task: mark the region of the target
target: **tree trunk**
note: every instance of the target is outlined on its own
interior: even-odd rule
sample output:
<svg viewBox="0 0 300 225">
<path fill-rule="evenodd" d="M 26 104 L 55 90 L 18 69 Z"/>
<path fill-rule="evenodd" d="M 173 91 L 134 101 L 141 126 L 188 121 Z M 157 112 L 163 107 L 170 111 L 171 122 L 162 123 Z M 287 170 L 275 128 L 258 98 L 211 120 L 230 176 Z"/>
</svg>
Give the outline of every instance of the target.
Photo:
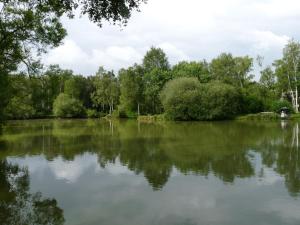
<svg viewBox="0 0 300 225">
<path fill-rule="evenodd" d="M 138 116 L 140 116 L 140 106 L 138 102 Z"/>
<path fill-rule="evenodd" d="M 298 91 L 297 86 L 296 84 L 295 97 L 295 112 L 298 113 Z"/>
</svg>

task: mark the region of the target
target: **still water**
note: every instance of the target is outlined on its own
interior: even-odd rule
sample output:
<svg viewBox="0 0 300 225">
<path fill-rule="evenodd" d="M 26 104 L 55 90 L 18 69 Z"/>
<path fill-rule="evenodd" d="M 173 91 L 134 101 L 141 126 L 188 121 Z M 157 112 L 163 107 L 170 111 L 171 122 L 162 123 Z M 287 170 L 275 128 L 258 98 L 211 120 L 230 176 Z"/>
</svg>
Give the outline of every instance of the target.
<svg viewBox="0 0 300 225">
<path fill-rule="evenodd" d="M 42 120 L 38 121 L 12 121 L 5 125 L 0 136 L 0 224 L 11 225 L 62 225 L 197 225 L 263 225 L 300 224 L 300 189 L 299 124 L 290 122 L 194 122 L 163 123 L 157 124 L 139 123 L 133 120 L 116 121 L 96 120 Z"/>
</svg>

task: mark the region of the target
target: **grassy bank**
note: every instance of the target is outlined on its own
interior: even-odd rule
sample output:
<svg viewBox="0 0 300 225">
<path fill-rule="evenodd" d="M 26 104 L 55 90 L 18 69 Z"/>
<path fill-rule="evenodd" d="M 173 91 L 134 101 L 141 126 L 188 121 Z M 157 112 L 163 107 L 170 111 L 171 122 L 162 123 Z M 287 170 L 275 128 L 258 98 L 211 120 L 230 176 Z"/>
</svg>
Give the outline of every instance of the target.
<svg viewBox="0 0 300 225">
<path fill-rule="evenodd" d="M 142 115 L 137 117 L 137 120 L 141 122 L 150 122 L 165 121 L 167 120 L 165 116 L 162 114 L 158 114 L 160 115 Z"/>
<path fill-rule="evenodd" d="M 280 115 L 276 113 L 272 112 L 260 112 L 262 113 L 250 114 L 244 115 L 236 117 L 235 120 L 244 120 L 261 121 L 267 121 L 280 120 Z"/>
</svg>

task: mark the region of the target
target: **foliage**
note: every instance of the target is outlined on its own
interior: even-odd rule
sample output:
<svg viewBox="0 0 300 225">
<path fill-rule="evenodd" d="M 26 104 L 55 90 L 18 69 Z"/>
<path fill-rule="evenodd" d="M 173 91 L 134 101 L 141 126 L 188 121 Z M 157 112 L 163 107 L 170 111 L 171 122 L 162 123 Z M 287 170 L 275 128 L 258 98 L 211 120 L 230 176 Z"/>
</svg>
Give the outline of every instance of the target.
<svg viewBox="0 0 300 225">
<path fill-rule="evenodd" d="M 166 70 L 168 70 L 170 67 L 170 63 L 169 65 L 168 59 L 166 55 L 162 49 L 160 48 L 150 47 L 152 48 L 148 51 L 147 52 L 143 59 L 143 67 L 147 73 L 155 69 Z"/>
<path fill-rule="evenodd" d="M 66 94 L 62 93 L 58 95 L 53 104 L 53 112 L 56 117 L 65 118 L 77 117 L 81 117 L 85 116 L 85 111 L 83 106 L 81 102 L 78 100 Z"/>
<path fill-rule="evenodd" d="M 278 101 L 273 101 L 271 105 L 271 109 L 273 112 L 280 113 L 282 108 L 286 107 L 287 108 L 289 113 L 293 113 L 294 112 L 292 104 L 286 100 L 276 100 Z"/>
<path fill-rule="evenodd" d="M 137 65 L 134 66 L 127 69 L 124 69 L 120 70 L 119 74 L 120 86 L 120 102 L 121 108 L 127 112 L 137 112 L 137 114 L 139 114 L 143 107 L 142 106 L 144 103 L 144 95 L 143 90 L 144 92 L 143 75 L 143 68 Z"/>
<path fill-rule="evenodd" d="M 281 91 L 285 92 L 286 96 L 291 99 L 292 104 L 295 111 L 296 112 L 298 112 L 299 105 L 298 103 L 299 93 L 298 93 L 300 66 L 300 43 L 293 40 L 290 40 L 283 50 L 283 55 L 282 59 L 275 61 L 274 65 L 276 68 L 275 73 L 277 77 L 279 86 L 281 89 Z"/>
<path fill-rule="evenodd" d="M 74 17 L 75 12 L 79 9 L 83 15 L 88 15 L 91 21 L 97 23 L 100 27 L 104 21 L 108 21 L 125 25 L 131 15 L 131 10 L 138 10 L 141 3 L 147 2 L 144 0 L 87 0 L 82 1 L 74 0 L 53 0 L 49 1 L 31 0 L 2 0 L 0 3 L 0 78 L 0 121 L 3 117 L 4 108 L 8 103 L 9 86 L 6 82 L 7 76 L 18 69 L 27 67 L 28 73 L 31 73 L 40 67 L 39 59 L 41 54 L 46 52 L 47 49 L 59 46 L 67 33 L 60 20 L 63 15 L 67 15 L 70 18 Z M 50 101 L 40 103 L 37 111 L 40 115 L 52 112 L 52 105 L 54 98 L 53 92 L 49 97 Z M 37 95 L 46 95 L 46 93 L 36 93 Z"/>
<path fill-rule="evenodd" d="M 163 87 L 167 81 L 171 79 L 171 75 L 169 71 L 162 70 L 157 68 L 149 72 L 144 75 L 144 86 L 145 104 L 146 112 L 152 114 L 158 114 L 162 112 L 162 108 L 161 103 L 159 97 L 159 95 Z"/>
<path fill-rule="evenodd" d="M 284 49 L 282 59 L 277 60 L 272 67 L 268 66 L 261 70 L 261 76 L 259 82 L 251 80 L 252 58 L 245 56 L 236 57 L 230 54 L 223 53 L 209 63 L 205 61 L 180 62 L 171 67 L 165 54 L 162 49 L 152 47 L 146 54 L 141 65 L 135 64 L 131 67 L 120 70 L 117 77 L 113 71 L 107 71 L 100 67 L 96 75 L 87 77 L 76 75 L 70 70 L 63 70 L 57 65 L 50 65 L 46 71 L 36 71 L 27 76 L 23 74 L 14 75 L 11 73 L 0 80 L 0 90 L 4 94 L 0 96 L 2 108 L 9 103 L 5 110 L 7 118 L 27 118 L 48 117 L 53 111 L 54 101 L 62 94 L 66 96 L 68 104 L 79 106 L 77 110 L 88 113 L 89 117 L 109 114 L 120 117 L 135 118 L 141 115 L 154 115 L 166 113 L 167 117 L 178 120 L 214 120 L 231 118 L 238 114 L 258 113 L 264 111 L 277 111 L 281 104 L 278 99 L 283 99 L 287 108 L 291 102 L 294 109 L 298 100 L 298 81 L 300 72 L 297 60 L 300 60 L 300 43 L 291 40 Z M 70 112 L 67 117 L 78 117 L 80 113 Z M 10 86 L 10 91 L 1 89 L 5 85 Z M 13 92 L 12 98 L 6 98 Z"/>
<path fill-rule="evenodd" d="M 211 61 L 210 68 L 211 75 L 213 79 L 229 84 L 230 84 L 236 87 L 240 87 L 243 88 L 253 77 L 252 75 L 248 75 L 252 68 L 253 60 L 253 59 L 247 56 L 243 57 L 233 57 L 232 54 L 223 53 Z"/>
<path fill-rule="evenodd" d="M 274 90 L 275 89 L 276 81 L 275 75 L 271 67 L 270 66 L 261 71 L 260 83 L 267 89 L 272 90 Z"/>
<path fill-rule="evenodd" d="M 97 113 L 97 111 L 93 109 L 87 109 L 86 112 L 87 117 L 90 118 L 98 118 L 99 117 L 99 113 Z"/>
<path fill-rule="evenodd" d="M 212 83 L 208 83 L 205 87 L 205 92 L 203 92 L 204 98 L 203 100 L 205 113 L 203 119 L 213 120 L 228 119 L 233 117 L 240 113 L 241 103 L 241 95 L 239 91 L 231 85 L 225 84 L 218 82 L 214 82 Z"/>
<path fill-rule="evenodd" d="M 161 94 L 161 100 L 166 114 L 170 119 L 177 120 L 197 120 L 201 118 L 201 114 L 203 114 L 202 101 L 202 93 L 201 95 L 202 88 L 199 82 L 196 78 L 178 78 L 168 82 L 164 88 Z"/>
<path fill-rule="evenodd" d="M 35 116 L 35 110 L 33 105 L 32 96 L 32 92 L 30 84 L 30 81 L 26 75 L 22 74 L 17 74 L 10 77 L 9 78 L 11 85 L 11 92 L 15 94 L 10 98 L 9 99 L 8 104 L 5 109 L 4 112 L 6 118 L 11 119 L 27 119 Z"/>
<path fill-rule="evenodd" d="M 103 111 L 108 105 L 110 115 L 114 109 L 114 106 L 118 103 L 119 97 L 119 86 L 118 81 L 113 72 L 109 72 L 105 71 L 103 67 L 100 67 L 93 81 L 94 88 L 95 88 L 93 93 L 91 94 L 91 98 L 93 103 L 96 108 L 98 108 L 102 107 Z"/>
<path fill-rule="evenodd" d="M 5 108 L 7 105 L 8 104 L 11 93 L 10 92 L 10 84 L 9 79 L 7 74 L 3 74 L 1 75 L 0 76 L 0 125 L 4 120 L 4 114 Z"/>
<path fill-rule="evenodd" d="M 211 78 L 210 75 L 208 65 L 209 64 L 205 61 L 198 62 L 192 61 L 193 62 L 182 61 L 172 67 L 172 71 L 171 73 L 173 78 L 184 77 L 196 77 L 201 83 L 205 83 L 209 82 Z"/>
<path fill-rule="evenodd" d="M 247 86 L 247 88 L 242 89 L 242 96 L 241 113 L 243 114 L 256 113 L 264 111 L 265 106 L 264 103 L 264 93 L 261 91 L 263 90 L 259 84 L 255 82 L 253 82 Z"/>
<path fill-rule="evenodd" d="M 32 105 L 31 103 L 30 105 L 30 99 L 26 98 L 21 98 L 17 96 L 15 96 L 10 99 L 9 103 L 5 109 L 5 112 L 6 118 L 11 119 L 26 119 L 33 118 L 35 115 L 35 111 Z"/>
<path fill-rule="evenodd" d="M 162 103 L 164 107 L 166 115 L 171 119 L 178 120 L 204 120 L 225 119 L 233 117 L 239 113 L 240 95 L 232 86 L 226 84 L 218 83 L 200 84 L 196 78 L 177 78 L 167 83 L 161 94 Z"/>
</svg>

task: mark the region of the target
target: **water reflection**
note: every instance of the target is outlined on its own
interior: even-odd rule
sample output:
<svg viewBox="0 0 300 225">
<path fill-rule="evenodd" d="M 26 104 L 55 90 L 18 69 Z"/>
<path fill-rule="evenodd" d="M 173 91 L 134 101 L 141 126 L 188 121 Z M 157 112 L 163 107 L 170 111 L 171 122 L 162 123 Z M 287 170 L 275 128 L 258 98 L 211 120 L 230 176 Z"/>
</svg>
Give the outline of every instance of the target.
<svg viewBox="0 0 300 225">
<path fill-rule="evenodd" d="M 35 193 L 33 194 L 29 192 L 29 174 L 27 168 L 21 168 L 17 165 L 13 165 L 6 160 L 1 160 L 0 163 L 0 218 L 1 224 L 10 225 L 26 225 L 30 224 L 35 225 L 35 224 L 44 225 L 60 225 L 64 224 L 64 218 L 62 209 L 59 208 L 55 199 L 43 198 L 41 193 Z"/>
<path fill-rule="evenodd" d="M 74 121 L 65 120 L 57 121 L 12 122 L 4 128 L 4 133 L 1 138 L 1 147 L 0 156 L 3 160 L 8 156 L 37 156 L 44 155 L 50 164 L 55 174 L 62 179 L 66 179 L 70 182 L 75 182 L 85 168 L 89 168 L 85 164 L 88 160 L 83 157 L 86 152 L 96 156 L 98 167 L 105 168 L 117 162 L 137 175 L 142 174 L 154 190 L 161 190 L 167 183 L 175 170 L 182 174 L 193 174 L 207 177 L 212 175 L 226 183 L 234 183 L 236 179 L 247 178 L 258 176 L 265 177 L 262 167 L 259 173 L 256 172 L 256 164 L 253 160 L 253 155 L 258 154 L 261 160 L 265 171 L 267 167 L 283 178 L 287 189 L 292 196 L 296 196 L 300 191 L 299 146 L 299 123 L 263 123 L 231 122 L 199 123 L 179 123 L 141 124 L 134 121 L 114 121 L 82 120 Z"/>
</svg>

